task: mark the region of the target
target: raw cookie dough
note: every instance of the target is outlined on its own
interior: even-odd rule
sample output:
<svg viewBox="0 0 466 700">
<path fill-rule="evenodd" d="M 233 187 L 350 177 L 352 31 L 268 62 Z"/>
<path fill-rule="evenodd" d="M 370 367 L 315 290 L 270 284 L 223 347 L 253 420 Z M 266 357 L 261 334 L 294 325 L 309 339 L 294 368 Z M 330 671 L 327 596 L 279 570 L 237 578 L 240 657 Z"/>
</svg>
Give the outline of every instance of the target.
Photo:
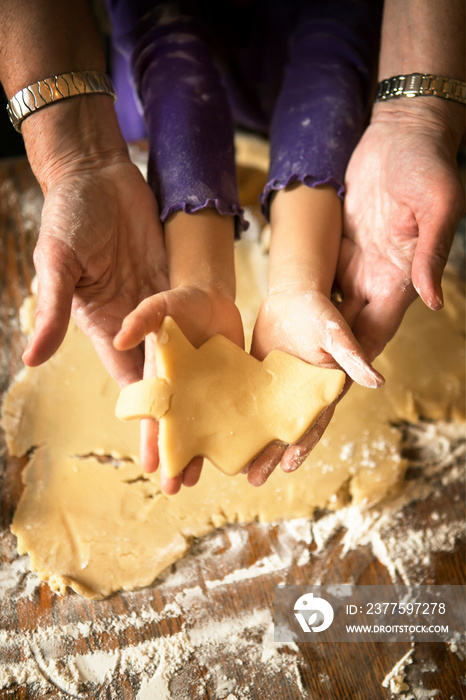
<svg viewBox="0 0 466 700">
<path fill-rule="evenodd" d="M 157 334 L 156 349 L 157 377 L 142 380 L 127 386 L 121 391 L 115 414 L 122 420 L 149 417 L 159 420 L 158 448 L 162 472 L 172 477 L 178 475 L 196 455 L 206 457 L 219 469 L 227 475 L 236 475 L 270 443 L 276 440 L 292 445 L 300 439 L 322 413 L 340 394 L 346 380 L 342 370 L 318 368 L 281 351 L 274 350 L 261 362 L 221 335 L 213 336 L 199 348 L 195 348 L 186 338 L 173 319 L 166 316 Z"/>
<path fill-rule="evenodd" d="M 400 453 L 399 421 L 445 417 L 464 419 L 464 292 L 456 280 L 444 279 L 446 308 L 436 314 L 418 301 L 411 306 L 398 333 L 375 364 L 386 377 L 386 386 L 375 391 L 354 385 L 336 408 L 335 416 L 318 445 L 298 471 L 286 475 L 278 468 L 261 488 L 250 487 L 244 475 L 228 477 L 206 462 L 200 483 L 171 497 L 161 493 L 158 474 L 143 475 L 137 462 L 139 434 L 137 422 L 122 423 L 113 415 L 119 388 L 108 377 L 89 340 L 72 324 L 62 347 L 48 363 L 36 369 L 25 369 L 13 384 L 6 399 L 3 421 L 11 454 L 23 455 L 36 446 L 23 473 L 25 488 L 12 524 L 20 553 L 30 553 L 31 567 L 57 591 L 64 592 L 67 585 L 84 595 L 99 598 L 119 589 L 131 589 L 146 585 L 187 550 L 191 539 L 227 522 L 271 521 L 310 516 L 316 508 L 336 508 L 349 502 L 362 507 L 376 503 L 401 486 L 405 465 Z M 258 244 L 240 241 L 237 248 L 238 299 L 250 337 L 249 319 L 256 315 L 265 285 L 266 266 Z M 102 461 L 101 454 L 123 458 L 118 461 Z"/>
</svg>

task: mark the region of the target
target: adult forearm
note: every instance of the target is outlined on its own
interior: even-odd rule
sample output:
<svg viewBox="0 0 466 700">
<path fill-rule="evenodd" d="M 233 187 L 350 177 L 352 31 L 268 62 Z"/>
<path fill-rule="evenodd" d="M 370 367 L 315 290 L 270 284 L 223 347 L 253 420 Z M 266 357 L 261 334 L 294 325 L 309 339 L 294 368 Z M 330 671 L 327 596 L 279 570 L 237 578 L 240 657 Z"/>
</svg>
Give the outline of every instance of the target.
<svg viewBox="0 0 466 700">
<path fill-rule="evenodd" d="M 453 100 L 433 95 L 409 97 L 405 95 L 376 102 L 372 112 L 371 123 L 354 152 L 346 173 L 347 196 L 345 200 L 343 238 L 338 271 L 338 281 L 345 300 L 343 312 L 360 342 L 371 359 L 379 353 L 397 330 L 405 312 L 417 293 L 431 309 L 438 310 L 444 305 L 441 284 L 443 271 L 459 221 L 464 212 L 464 192 L 460 182 L 456 158 L 465 123 L 465 106 Z M 430 0 L 385 0 L 379 80 L 414 73 L 430 73 L 463 80 L 464 40 L 464 10 L 462 0 L 448 0 L 442 3 Z"/>
<path fill-rule="evenodd" d="M 379 79 L 383 80 L 393 76 L 414 73 L 434 74 L 465 81 L 464 51 L 465 47 L 465 8 L 463 0 L 450 0 L 440 3 L 435 0 L 410 0 L 406 2 L 399 0 L 386 0 L 383 19 Z M 376 103 L 373 112 L 373 120 L 388 120 L 395 126 L 400 119 L 418 126 L 425 121 L 441 131 L 446 147 L 454 156 L 465 132 L 464 106 L 455 101 L 432 96 L 414 98 L 403 97 Z"/>
<path fill-rule="evenodd" d="M 463 0 L 447 0 L 443 3 L 436 0 L 385 0 L 384 10 L 379 73 L 380 81 L 395 75 L 417 72 L 438 74 L 461 80 L 465 79 L 464 49 L 465 45 L 465 6 Z"/>
<path fill-rule="evenodd" d="M 84 70 L 105 70 L 105 62 L 103 50 L 86 0 L 76 0 L 72 2 L 57 0 L 0 0 L 0 79 L 8 97 L 27 85 L 52 75 L 66 72 Z"/>
<path fill-rule="evenodd" d="M 8 98 L 26 86 L 57 74 L 90 70 L 105 71 L 104 52 L 86 0 L 67 1 L 58 0 L 0 0 L 0 79 Z M 21 127 L 30 164 L 45 193 L 58 171 L 62 177 L 68 163 L 75 163 L 76 157 L 107 160 L 120 157 L 125 147 L 117 122 L 111 96 L 102 94 L 80 96 L 58 101 L 34 112 L 23 120 Z"/>
</svg>

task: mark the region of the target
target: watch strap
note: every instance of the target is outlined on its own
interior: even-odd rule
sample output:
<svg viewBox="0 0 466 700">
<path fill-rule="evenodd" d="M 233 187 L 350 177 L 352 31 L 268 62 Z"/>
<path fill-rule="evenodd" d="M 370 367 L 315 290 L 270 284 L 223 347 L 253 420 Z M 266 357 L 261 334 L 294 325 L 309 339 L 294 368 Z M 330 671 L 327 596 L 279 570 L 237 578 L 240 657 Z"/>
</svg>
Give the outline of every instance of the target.
<svg viewBox="0 0 466 700">
<path fill-rule="evenodd" d="M 466 104 L 466 83 L 459 80 L 438 75 L 417 73 L 395 76 L 384 80 L 378 83 L 375 97 L 375 101 L 382 101 L 400 97 L 436 96 L 441 98 L 458 102 L 462 104 Z"/>
</svg>

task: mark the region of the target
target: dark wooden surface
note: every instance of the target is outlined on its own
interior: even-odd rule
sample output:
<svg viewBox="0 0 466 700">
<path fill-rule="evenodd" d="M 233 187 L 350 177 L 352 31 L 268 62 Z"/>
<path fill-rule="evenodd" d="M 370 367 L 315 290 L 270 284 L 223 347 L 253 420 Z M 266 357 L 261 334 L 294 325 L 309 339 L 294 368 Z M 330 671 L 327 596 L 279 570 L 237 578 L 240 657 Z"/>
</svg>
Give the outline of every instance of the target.
<svg viewBox="0 0 466 700">
<path fill-rule="evenodd" d="M 158 637 L 169 636 L 210 617 L 220 619 L 267 607 L 272 610 L 274 584 L 281 582 L 301 584 L 327 583 L 390 584 L 389 574 L 367 547 L 341 554 L 342 531 L 336 534 L 322 553 L 314 555 L 315 545 L 304 545 L 310 549 L 309 562 L 301 566 L 295 561 L 283 571 L 270 573 L 226 587 L 206 588 L 203 572 L 208 571 L 210 579 L 222 579 L 228 572 L 228 551 L 229 533 L 241 530 L 245 543 L 238 557 L 238 567 L 245 568 L 273 553 L 279 525 L 264 526 L 252 523 L 246 526 L 231 526 L 201 543 L 195 543 L 193 557 L 201 546 L 203 553 L 203 568 L 194 569 L 188 586 L 199 586 L 203 592 L 200 609 L 190 616 L 180 616 L 127 628 L 117 633 L 110 628 L 75 642 L 77 652 L 115 649 Z M 246 657 L 241 664 L 219 644 L 215 659 L 239 688 L 249 687 L 239 698 L 295 700 L 306 695 L 313 700 L 380 700 L 391 697 L 389 690 L 382 688 L 381 682 L 393 666 L 411 647 L 408 643 L 299 644 L 298 662 L 300 681 L 283 673 L 267 674 L 259 662 L 253 668 Z M 32 254 L 40 218 L 41 196 L 26 162 L 21 159 L 0 161 L 0 389 L 3 394 L 21 365 L 21 354 L 25 341 L 19 329 L 18 314 L 22 301 L 29 291 L 33 275 Z M 33 598 L 14 598 L 0 610 L 0 628 L 20 633 L 77 622 L 109 621 L 113 615 L 140 614 L 143 609 L 162 610 L 184 586 L 170 587 L 163 578 L 151 586 L 136 592 L 116 594 L 104 601 L 89 601 L 72 594 L 61 597 L 52 593 L 46 584 L 41 584 Z M 464 674 L 464 663 L 442 643 L 416 644 L 410 673 L 423 664 L 435 670 L 422 676 L 423 688 L 440 690 L 436 697 L 449 700 L 465 698 L 465 688 L 460 679 Z M 21 488 L 21 460 L 8 458 L 3 438 L 0 434 L 0 565 L 14 560 L 14 538 L 8 531 Z M 172 684 L 170 697 L 181 700 L 185 698 L 225 698 L 214 682 L 206 660 L 192 654 Z M 434 509 L 447 519 L 464 518 L 464 484 L 453 481 L 434 502 L 422 501 L 410 503 L 405 517 L 427 525 Z M 422 572 L 425 583 L 464 583 L 465 543 L 460 540 L 452 552 L 438 553 Z M 138 681 L 128 672 L 123 672 L 94 693 L 86 690 L 85 698 L 135 698 L 138 691 Z M 34 699 L 67 697 L 51 685 L 45 694 L 25 684 L 0 691 L 0 698 Z"/>
</svg>

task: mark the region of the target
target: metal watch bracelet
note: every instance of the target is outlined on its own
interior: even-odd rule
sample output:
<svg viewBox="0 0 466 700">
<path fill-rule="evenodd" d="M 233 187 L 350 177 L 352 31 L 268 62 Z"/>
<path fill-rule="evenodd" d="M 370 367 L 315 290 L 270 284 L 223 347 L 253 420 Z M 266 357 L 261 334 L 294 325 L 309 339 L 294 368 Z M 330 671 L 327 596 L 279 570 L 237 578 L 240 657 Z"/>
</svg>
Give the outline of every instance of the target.
<svg viewBox="0 0 466 700">
<path fill-rule="evenodd" d="M 116 94 L 111 79 L 106 73 L 98 71 L 78 71 L 52 76 L 34 83 L 20 90 L 8 101 L 7 110 L 10 120 L 16 130 L 21 132 L 21 124 L 24 119 L 40 109 L 61 100 L 77 96 L 91 94 L 107 94 L 116 99 Z"/>
<path fill-rule="evenodd" d="M 399 97 L 437 96 L 441 98 L 458 102 L 462 104 L 466 104 L 466 83 L 459 80 L 437 75 L 417 73 L 395 76 L 384 80 L 378 83 L 375 97 L 375 101 L 383 101 Z"/>
</svg>

